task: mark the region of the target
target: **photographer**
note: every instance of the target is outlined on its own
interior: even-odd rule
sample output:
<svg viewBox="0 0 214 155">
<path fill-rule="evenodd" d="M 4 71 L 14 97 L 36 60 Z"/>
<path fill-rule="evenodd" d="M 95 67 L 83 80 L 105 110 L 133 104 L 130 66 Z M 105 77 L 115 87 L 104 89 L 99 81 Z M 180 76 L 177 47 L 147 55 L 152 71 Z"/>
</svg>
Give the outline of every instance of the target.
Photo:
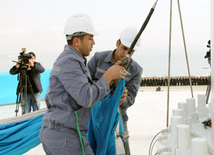
<svg viewBox="0 0 214 155">
<path fill-rule="evenodd" d="M 45 70 L 43 66 L 38 62 L 35 62 L 36 56 L 33 52 L 29 52 L 28 54 L 29 56 L 28 61 L 27 63 L 23 65 L 22 58 L 22 57 L 19 56 L 18 61 L 18 63 L 10 69 L 10 74 L 14 75 L 19 73 L 22 74 L 22 70 L 25 70 L 28 77 L 27 79 L 29 79 L 27 83 L 27 103 L 22 103 L 24 105 L 22 108 L 22 114 L 31 112 L 31 107 L 33 108 L 33 112 L 34 111 L 38 110 L 40 106 L 40 100 L 42 89 L 40 78 L 40 73 L 44 72 Z M 30 90 L 30 86 L 31 84 L 32 88 L 38 107 L 38 109 L 34 100 L 33 95 Z M 19 93 L 21 88 L 20 87 L 20 80 L 17 89 L 17 96 Z M 23 93 L 23 98 L 25 98 L 25 93 Z M 27 69 L 23 69 L 25 66 Z M 23 80 L 22 82 L 24 83 Z M 22 76 L 21 74 L 20 76 Z M 24 100 L 22 101 L 24 102 Z"/>
</svg>

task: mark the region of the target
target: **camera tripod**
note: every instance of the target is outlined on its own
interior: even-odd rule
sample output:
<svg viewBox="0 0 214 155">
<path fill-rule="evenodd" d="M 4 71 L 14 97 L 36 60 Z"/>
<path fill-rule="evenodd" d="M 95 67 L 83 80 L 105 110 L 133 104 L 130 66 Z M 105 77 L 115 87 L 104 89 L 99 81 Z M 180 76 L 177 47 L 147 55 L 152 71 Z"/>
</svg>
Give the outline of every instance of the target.
<svg viewBox="0 0 214 155">
<path fill-rule="evenodd" d="M 33 91 L 32 86 L 30 82 L 29 78 L 27 74 L 27 66 L 23 65 L 25 66 L 20 66 L 20 71 L 19 82 L 17 92 L 16 107 L 15 111 L 16 115 L 17 116 L 19 109 L 19 104 L 21 105 L 22 109 L 22 115 L 24 115 L 25 114 L 27 109 L 26 110 L 27 102 L 27 89 L 30 89 L 30 92 L 33 98 L 34 102 L 35 106 L 36 104 L 36 108 L 38 111 L 38 107 L 36 99 Z M 28 86 L 30 87 L 27 87 Z"/>
</svg>

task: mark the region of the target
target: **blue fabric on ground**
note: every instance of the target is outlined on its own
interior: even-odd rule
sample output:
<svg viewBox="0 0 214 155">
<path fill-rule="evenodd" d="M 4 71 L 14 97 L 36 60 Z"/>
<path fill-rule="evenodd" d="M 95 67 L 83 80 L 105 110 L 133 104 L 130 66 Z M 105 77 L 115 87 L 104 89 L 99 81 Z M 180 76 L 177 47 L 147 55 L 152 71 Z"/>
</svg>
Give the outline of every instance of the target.
<svg viewBox="0 0 214 155">
<path fill-rule="evenodd" d="M 42 122 L 43 114 L 34 118 L 20 122 L 12 123 L 10 124 L 0 125 L 0 154 L 9 155 L 21 155 L 26 152 L 40 144 L 39 132 L 40 132 L 42 126 Z"/>
<path fill-rule="evenodd" d="M 16 103 L 16 97 L 17 99 L 16 92 L 18 83 L 17 76 L 19 74 L 15 75 L 11 75 L 10 73 L 0 73 L 0 105 L 8 104 L 12 103 Z M 51 70 L 47 70 L 43 73 L 41 73 L 41 80 L 43 91 L 41 95 L 41 99 L 43 99 L 44 98 L 46 93 L 48 89 L 49 83 L 49 77 Z"/>
<path fill-rule="evenodd" d="M 116 129 L 118 122 L 120 118 L 118 111 L 119 102 L 122 96 L 125 86 L 125 81 L 126 80 L 122 79 L 117 86 L 113 94 L 113 95 L 109 93 L 105 98 L 94 106 L 92 108 L 91 113 L 91 117 L 89 123 L 89 127 L 87 137 L 90 142 L 92 149 L 96 155 L 115 155 L 116 153 L 115 142 L 115 138 L 114 133 Z"/>
</svg>

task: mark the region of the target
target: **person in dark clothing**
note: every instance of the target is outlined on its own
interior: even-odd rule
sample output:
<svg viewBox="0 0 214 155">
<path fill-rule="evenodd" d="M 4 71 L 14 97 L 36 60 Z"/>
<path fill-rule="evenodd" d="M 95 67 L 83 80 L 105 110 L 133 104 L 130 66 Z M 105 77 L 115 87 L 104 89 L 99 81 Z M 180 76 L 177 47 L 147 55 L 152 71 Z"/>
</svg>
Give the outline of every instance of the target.
<svg viewBox="0 0 214 155">
<path fill-rule="evenodd" d="M 23 93 L 23 101 L 22 105 L 26 105 L 24 106 L 22 106 L 22 114 L 28 113 L 31 112 L 31 106 L 33 110 L 34 111 L 38 110 L 40 107 L 40 100 L 42 91 L 42 87 L 40 79 L 40 73 L 43 73 L 45 70 L 43 66 L 38 62 L 35 62 L 36 56 L 33 52 L 29 52 L 28 54 L 32 56 L 31 57 L 26 65 L 28 68 L 26 73 L 29 79 L 30 83 L 27 83 L 27 103 L 24 103 L 25 93 Z M 19 59 L 17 64 L 10 69 L 10 74 L 15 75 L 20 73 L 21 71 L 20 67 L 21 59 Z M 35 102 L 33 98 L 33 95 L 30 90 L 30 85 L 31 83 L 32 88 L 36 101 L 36 103 Z M 20 89 L 20 80 L 19 83 L 17 87 L 17 94 L 19 93 Z M 38 109 L 37 109 L 36 105 L 37 104 L 38 105 Z"/>
</svg>

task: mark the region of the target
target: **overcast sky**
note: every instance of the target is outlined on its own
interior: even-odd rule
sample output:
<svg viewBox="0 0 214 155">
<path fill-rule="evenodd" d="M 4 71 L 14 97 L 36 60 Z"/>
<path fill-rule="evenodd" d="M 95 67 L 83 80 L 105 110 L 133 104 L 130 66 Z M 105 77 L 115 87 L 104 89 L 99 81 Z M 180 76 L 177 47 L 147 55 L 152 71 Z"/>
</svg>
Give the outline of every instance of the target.
<svg viewBox="0 0 214 155">
<path fill-rule="evenodd" d="M 96 43 L 91 54 L 91 56 L 97 51 L 109 50 L 114 49 L 119 32 L 127 26 L 134 26 L 140 28 L 154 3 L 154 0 L 92 0 L 80 0 L 78 1 L 70 0 L 0 0 L 0 7 L 0 72 L 8 72 L 13 64 L 10 60 L 16 60 L 23 47 L 27 48 L 27 52 L 34 51 L 37 55 L 37 60 L 47 69 L 51 69 L 54 61 L 62 51 L 65 44 L 65 38 L 63 32 L 64 25 L 67 18 L 72 15 L 78 13 L 87 13 L 92 17 L 95 26 L 99 33 L 95 38 Z M 169 41 L 169 26 L 170 0 L 159 0 L 156 8 L 150 21 L 141 37 L 141 48 L 135 52 L 133 58 L 144 68 L 143 76 L 167 76 Z M 209 74 L 209 67 L 206 59 L 204 59 L 207 49 L 207 42 L 210 38 L 210 9 L 208 0 L 180 0 L 182 14 L 185 34 L 191 72 L 192 75 L 200 75 Z M 172 57 L 172 65 L 171 70 L 172 76 L 187 75 L 186 63 L 179 18 L 178 13 L 177 1 L 173 0 Z"/>
</svg>

